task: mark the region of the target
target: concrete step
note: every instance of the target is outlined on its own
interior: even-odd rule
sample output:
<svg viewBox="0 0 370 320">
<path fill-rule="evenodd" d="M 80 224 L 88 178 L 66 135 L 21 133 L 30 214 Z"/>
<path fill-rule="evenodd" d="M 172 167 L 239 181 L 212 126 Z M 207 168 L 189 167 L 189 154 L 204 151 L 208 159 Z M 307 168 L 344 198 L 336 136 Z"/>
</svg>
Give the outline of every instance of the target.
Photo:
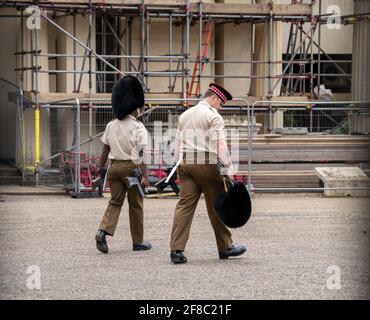
<svg viewBox="0 0 370 320">
<path fill-rule="evenodd" d="M 0 167 L 0 176 L 20 176 L 21 174 L 18 168 L 12 167 L 13 166 L 1 164 Z"/>
<path fill-rule="evenodd" d="M 4 180 L 7 180 L 4 178 L 13 177 L 19 177 L 21 176 L 21 172 L 20 171 L 16 166 L 12 160 L 1 158 L 0 161 L 0 178 L 4 177 L 3 181 Z"/>
<path fill-rule="evenodd" d="M 22 177 L 20 176 L 7 176 L 1 175 L 0 178 L 0 185 L 20 185 L 22 181 Z"/>
</svg>

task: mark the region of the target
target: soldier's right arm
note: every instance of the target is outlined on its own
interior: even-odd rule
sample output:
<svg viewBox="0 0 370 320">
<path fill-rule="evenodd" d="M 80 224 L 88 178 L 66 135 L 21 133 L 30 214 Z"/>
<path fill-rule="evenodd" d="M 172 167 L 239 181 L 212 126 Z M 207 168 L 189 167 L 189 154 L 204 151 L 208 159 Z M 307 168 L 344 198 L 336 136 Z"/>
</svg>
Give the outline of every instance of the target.
<svg viewBox="0 0 370 320">
<path fill-rule="evenodd" d="M 175 165 L 178 161 L 180 156 L 181 140 L 181 132 L 180 128 L 181 126 L 181 122 L 182 116 L 180 116 L 178 120 L 178 126 L 175 138 L 175 144 L 174 155 L 173 164 Z"/>
</svg>

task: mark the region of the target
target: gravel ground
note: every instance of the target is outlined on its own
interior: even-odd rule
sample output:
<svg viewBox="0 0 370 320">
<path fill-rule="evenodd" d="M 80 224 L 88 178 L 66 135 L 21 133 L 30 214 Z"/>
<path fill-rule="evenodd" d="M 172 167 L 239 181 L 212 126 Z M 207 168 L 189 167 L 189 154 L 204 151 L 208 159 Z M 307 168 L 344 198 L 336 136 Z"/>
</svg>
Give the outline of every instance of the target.
<svg viewBox="0 0 370 320">
<path fill-rule="evenodd" d="M 64 195 L 24 195 L 8 194 L 0 205 L 0 299 L 370 299 L 370 226 L 370 198 L 325 198 L 320 195 L 296 194 L 271 194 L 257 195 L 253 200 L 253 215 L 246 226 L 232 231 L 234 243 L 243 243 L 248 247 L 245 255 L 227 260 L 219 260 L 213 233 L 206 211 L 204 199 L 200 201 L 193 222 L 189 241 L 185 253 L 189 259 L 186 265 L 172 265 L 169 260 L 169 245 L 172 220 L 176 199 L 145 199 L 145 238 L 153 244 L 153 249 L 146 252 L 132 252 L 126 203 L 123 208 L 115 237 L 107 237 L 110 251 L 106 256 L 95 249 L 94 234 L 109 199 L 72 199 Z M 29 289 L 30 277 L 36 276 L 35 269 L 27 270 L 31 266 L 37 266 L 40 271 L 40 289 Z M 341 287 L 328 289 L 328 278 L 336 276 L 339 269 L 340 276 L 335 283 Z M 331 265 L 336 270 L 334 274 L 326 272 Z"/>
</svg>

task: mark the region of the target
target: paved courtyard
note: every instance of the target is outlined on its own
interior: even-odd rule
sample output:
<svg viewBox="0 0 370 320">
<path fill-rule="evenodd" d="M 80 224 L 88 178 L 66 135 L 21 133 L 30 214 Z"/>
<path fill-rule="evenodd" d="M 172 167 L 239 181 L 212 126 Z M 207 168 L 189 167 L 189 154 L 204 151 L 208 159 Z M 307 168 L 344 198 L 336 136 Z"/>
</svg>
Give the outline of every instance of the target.
<svg viewBox="0 0 370 320">
<path fill-rule="evenodd" d="M 193 222 L 189 241 L 185 253 L 189 259 L 186 265 L 172 265 L 169 261 L 169 244 L 173 213 L 177 199 L 145 199 L 145 238 L 153 244 L 153 250 L 146 252 L 132 252 L 126 203 L 123 209 L 115 237 L 108 237 L 110 253 L 105 255 L 96 250 L 94 239 L 96 229 L 109 198 L 76 200 L 64 195 L 53 194 L 37 195 L 37 189 L 34 195 L 6 194 L 7 188 L 2 186 L 5 202 L 0 203 L 0 299 L 370 299 L 370 223 L 370 198 L 328 198 L 315 194 L 259 194 L 253 200 L 253 214 L 249 222 L 243 228 L 232 230 L 234 243 L 243 243 L 248 247 L 245 255 L 229 260 L 219 260 L 212 229 L 207 216 L 204 199 L 200 201 Z M 29 289 L 31 278 L 40 270 L 40 289 Z"/>
</svg>

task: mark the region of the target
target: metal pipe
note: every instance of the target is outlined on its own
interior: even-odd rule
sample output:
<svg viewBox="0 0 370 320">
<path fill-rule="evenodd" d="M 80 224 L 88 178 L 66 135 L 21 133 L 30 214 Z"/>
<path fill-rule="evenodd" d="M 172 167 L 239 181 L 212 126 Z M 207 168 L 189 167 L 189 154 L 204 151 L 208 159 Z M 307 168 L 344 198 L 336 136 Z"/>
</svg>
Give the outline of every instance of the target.
<svg viewBox="0 0 370 320">
<path fill-rule="evenodd" d="M 132 19 L 130 18 L 128 22 L 129 29 L 128 30 L 128 54 L 131 55 L 132 55 Z M 129 71 L 131 71 L 131 64 L 129 64 Z"/>
<path fill-rule="evenodd" d="M 314 34 L 314 30 L 316 29 L 316 22 L 313 16 L 313 6 L 311 6 L 311 24 L 310 43 L 310 92 L 310 98 L 313 99 L 314 97 L 314 93 L 313 74 L 313 47 L 312 43 Z M 310 109 L 309 112 L 309 132 L 312 133 L 313 131 L 313 116 L 312 109 Z"/>
<path fill-rule="evenodd" d="M 362 187 L 358 187 L 338 188 L 331 188 L 327 187 L 321 188 L 303 188 L 299 187 L 295 188 L 288 188 L 282 187 L 280 188 L 254 188 L 254 191 L 271 192 L 323 192 L 327 190 L 334 190 L 332 191 L 338 190 L 336 191 L 345 190 L 370 190 L 370 188 Z"/>
<path fill-rule="evenodd" d="M 102 27 L 102 35 L 101 39 L 102 43 L 102 53 L 107 54 L 106 48 L 107 36 L 107 32 L 106 28 L 107 26 L 107 22 L 105 18 L 103 16 L 101 21 Z M 102 88 L 101 92 L 106 92 L 106 81 L 107 75 L 106 73 L 107 69 L 105 64 L 103 64 L 101 65 L 103 73 L 102 74 L 102 79 L 101 84 Z M 113 30 L 113 29 L 114 28 L 110 29 Z"/>
<path fill-rule="evenodd" d="M 197 89 L 199 85 L 199 93 L 202 93 L 200 85 L 201 83 L 202 70 L 202 65 L 203 59 L 206 57 L 203 57 L 203 5 L 202 0 L 199 0 L 198 4 L 199 8 L 199 46 L 198 65 L 198 69 L 199 67 L 198 74 L 198 83 L 196 87 Z M 198 95 L 199 97 L 197 90 L 196 88 L 195 92 L 197 97 Z"/>
<path fill-rule="evenodd" d="M 183 22 L 181 25 L 181 39 L 182 45 L 180 53 L 184 53 L 184 59 L 183 60 L 179 60 L 177 64 L 177 69 L 179 69 L 181 63 L 181 68 L 184 72 L 185 70 L 185 59 L 186 59 L 185 50 L 185 25 Z M 181 78 L 181 87 L 182 97 L 186 99 L 187 98 L 185 84 L 185 80 L 184 73 L 183 76 Z M 175 89 L 177 77 L 175 77 L 173 83 L 172 87 Z"/>
<path fill-rule="evenodd" d="M 144 58 L 143 58 L 145 54 L 144 52 L 145 40 L 145 7 L 144 0 L 142 0 L 141 3 L 140 9 L 141 13 L 141 41 L 140 52 L 141 56 L 140 63 L 140 68 L 139 68 L 141 73 L 140 74 L 141 80 L 143 84 L 145 83 L 144 74 Z"/>
<path fill-rule="evenodd" d="M 303 23 L 301 22 L 296 22 L 297 30 L 298 33 L 298 28 L 300 32 L 300 43 L 302 43 L 303 39 L 303 31 L 302 33 L 303 27 Z M 298 81 L 297 81 L 295 85 L 294 90 L 296 90 L 296 88 L 298 85 L 299 82 L 299 91 L 302 95 L 303 94 L 304 86 L 304 81 L 302 80 Z M 303 57 L 303 52 L 305 52 L 304 47 L 303 49 L 302 45 L 299 51 L 300 51 L 300 59 L 304 58 Z M 299 28 L 299 24 L 302 27 L 300 28 Z"/>
<path fill-rule="evenodd" d="M 318 47 L 317 45 L 318 53 L 317 51 L 318 59 L 318 69 L 317 84 L 318 90 L 320 90 L 321 78 L 321 74 L 320 76 L 321 70 L 321 53 L 319 48 L 321 48 L 321 19 L 319 19 L 318 24 Z M 322 2 L 321 0 L 317 0 L 319 1 L 319 16 L 321 16 L 322 8 Z"/>
<path fill-rule="evenodd" d="M 80 155 L 80 145 L 81 147 L 80 140 L 80 103 L 78 98 L 75 99 L 76 103 L 76 107 L 77 111 L 76 118 L 76 123 L 75 127 L 76 133 L 76 142 L 75 146 L 76 152 L 76 167 L 75 178 L 75 192 L 78 193 L 80 192 L 80 160 L 81 162 Z"/>
<path fill-rule="evenodd" d="M 343 105 L 348 104 L 369 104 L 370 101 L 334 101 L 336 102 L 318 101 L 313 100 L 307 101 L 276 101 L 272 100 L 271 103 L 277 106 L 302 105 L 306 106 L 323 105 L 334 105 L 339 104 Z M 199 101 L 203 99 L 199 98 L 189 98 L 185 99 L 181 98 L 177 98 L 145 98 L 146 101 L 182 101 L 186 100 L 191 101 Z M 40 107 L 48 107 L 56 103 L 71 101 L 75 101 L 75 98 L 69 98 L 71 99 L 66 99 L 59 101 L 52 102 L 46 103 L 40 103 Z M 111 102 L 111 98 L 92 98 L 91 101 L 102 101 Z M 270 101 L 261 100 L 255 102 L 268 105 Z M 80 99 L 80 103 L 83 103 L 89 101 L 88 97 Z M 344 107 L 339 109 L 344 110 Z M 326 109 L 324 110 L 330 110 L 330 108 Z M 291 108 L 288 109 L 291 110 Z M 368 107 L 363 107 L 366 108 Z"/>
<path fill-rule="evenodd" d="M 125 46 L 128 47 L 129 41 L 129 18 L 126 14 L 125 19 Z M 125 71 L 127 72 L 129 69 L 129 62 L 127 57 L 123 57 L 125 58 Z"/>
<path fill-rule="evenodd" d="M 73 41 L 73 69 L 75 72 L 77 68 L 76 65 L 76 43 L 77 42 Z M 76 37 L 76 16 L 77 15 L 73 14 L 73 36 Z M 76 75 L 78 75 L 74 73 L 73 76 L 73 91 L 76 92 L 77 86 L 77 82 Z"/>
<path fill-rule="evenodd" d="M 30 58 L 31 66 L 31 91 L 35 91 L 35 87 L 34 82 L 35 79 L 34 74 L 34 68 L 35 70 L 34 63 L 34 54 L 32 53 Z M 30 40 L 31 52 L 33 51 L 34 44 L 33 35 L 34 31 L 32 28 L 29 32 L 30 36 Z M 23 72 L 23 67 L 22 70 Z"/>
<path fill-rule="evenodd" d="M 83 59 L 81 67 L 81 71 L 83 71 L 85 67 L 85 61 L 86 63 L 88 49 L 85 48 Z M 83 74 L 81 73 L 79 80 L 78 86 L 76 90 L 76 92 L 80 92 L 80 90 L 82 82 L 82 78 Z M 90 29 L 87 36 L 86 45 L 87 47 L 90 37 L 91 30 Z"/>
<path fill-rule="evenodd" d="M 143 72 L 145 76 L 152 75 L 167 76 L 170 74 L 174 75 L 177 74 L 182 74 L 182 72 L 180 71 L 170 71 L 172 72 L 166 71 L 151 71 L 147 72 Z M 43 71 L 39 71 L 39 73 L 51 73 L 49 74 L 56 73 L 64 73 L 71 74 L 75 73 L 84 74 L 89 73 L 89 71 L 76 71 L 56 70 L 41 70 Z M 117 72 L 115 71 L 92 71 L 91 74 L 117 74 Z M 143 73 L 142 72 L 136 71 L 137 72 L 131 71 L 133 72 L 125 72 L 125 74 L 141 74 Z"/>
<path fill-rule="evenodd" d="M 268 59 L 269 60 L 268 67 L 268 94 L 267 96 L 270 101 L 272 97 L 273 96 L 272 83 L 272 67 L 271 62 L 272 58 L 273 38 L 273 18 L 272 7 L 273 3 L 272 0 L 270 0 L 270 8 L 269 29 L 269 38 Z M 269 134 L 272 130 L 272 121 L 273 123 L 272 114 L 272 109 L 270 104 L 269 111 L 269 115 L 268 130 Z"/>
<path fill-rule="evenodd" d="M 24 136 L 25 138 L 24 125 L 24 101 L 23 97 L 24 87 L 24 72 L 25 71 L 21 70 L 19 79 L 20 99 L 19 118 L 20 122 L 19 125 L 21 152 L 21 164 L 22 182 L 26 181 L 25 180 L 25 143 Z M 22 8 L 21 13 L 20 47 L 21 52 L 25 51 L 24 50 L 24 11 Z M 25 55 L 21 54 L 20 63 L 21 68 L 25 67 L 24 66 L 24 56 Z"/>
<path fill-rule="evenodd" d="M 149 19 L 145 19 L 146 32 L 145 37 L 145 55 L 149 55 L 149 48 L 150 40 L 149 42 L 150 32 L 150 24 Z M 149 85 L 149 80 L 147 76 L 145 80 L 146 82 L 146 86 L 148 91 L 150 90 Z M 144 57 L 145 63 L 145 70 L 149 70 L 148 66 L 148 60 L 145 58 Z"/>
<path fill-rule="evenodd" d="M 169 42 L 168 44 L 169 56 L 172 56 L 172 47 L 173 37 L 172 20 L 172 12 L 169 16 Z M 168 86 L 169 92 L 172 92 L 172 79 L 170 74 L 169 77 L 169 84 Z M 173 69 L 172 68 L 172 60 L 173 59 L 169 58 L 169 70 Z"/>
<path fill-rule="evenodd" d="M 39 43 L 38 30 L 36 27 L 34 30 L 35 41 L 34 46 L 35 44 L 35 63 L 36 67 L 35 74 L 35 103 L 36 101 L 35 110 L 35 169 L 36 167 L 35 172 L 36 173 L 35 178 L 36 186 L 40 185 L 39 184 L 39 174 L 40 152 L 40 119 L 39 96 L 39 87 L 38 64 L 38 49 Z"/>
<path fill-rule="evenodd" d="M 185 76 L 186 80 L 185 85 L 185 97 L 188 98 L 189 82 L 189 69 L 190 49 L 190 18 L 189 11 L 190 1 L 188 0 L 186 0 L 186 45 L 185 50 L 186 54 L 185 67 Z"/>
<path fill-rule="evenodd" d="M 350 111 L 359 112 L 362 114 L 369 114 L 370 110 L 368 107 L 345 107 L 341 108 L 315 107 L 314 110 L 319 112 L 326 111 L 337 111 L 348 112 Z M 41 105 L 39 109 L 70 109 L 74 108 L 74 105 L 68 104 L 62 104 L 58 105 L 50 104 L 52 105 L 46 104 L 48 105 Z M 300 108 L 289 107 L 289 108 L 283 106 L 279 107 L 280 106 L 275 106 L 276 110 L 289 111 L 307 111 L 307 109 L 302 107 Z M 154 108 L 160 110 L 178 109 L 178 105 L 172 105 L 159 105 L 150 108 L 150 110 Z M 112 106 L 109 104 L 96 104 L 92 106 L 92 109 L 104 109 L 111 110 Z M 225 111 L 245 111 L 244 106 L 227 106 Z M 266 111 L 267 106 L 265 107 L 261 105 L 260 107 L 255 107 L 254 110 L 257 111 Z M 155 99 L 151 99 L 147 101 L 160 101 Z M 180 102 L 184 100 L 180 99 L 181 100 L 176 102 Z M 170 101 L 177 101 L 174 99 Z M 41 163 L 45 162 L 44 159 Z M 84 106 L 81 107 L 84 108 Z"/>
<path fill-rule="evenodd" d="M 91 105 L 92 105 L 91 101 L 92 95 L 92 59 L 91 50 L 89 53 L 89 76 L 88 91 L 89 99 L 89 137 L 93 136 L 92 135 L 92 110 Z M 89 6 L 90 10 L 89 15 L 89 23 L 88 27 L 89 31 L 89 43 L 88 47 L 92 48 L 92 33 L 93 15 L 92 4 L 91 0 L 89 0 Z M 88 148 L 88 153 L 91 154 L 91 143 L 89 143 Z M 91 163 L 91 160 L 89 160 L 89 163 Z M 75 73 L 74 76 L 76 75 Z"/>
<path fill-rule="evenodd" d="M 252 21 L 250 25 L 251 26 L 250 30 L 251 40 L 250 55 L 251 59 L 254 59 L 255 43 L 255 25 Z M 247 92 L 248 95 L 252 95 L 253 87 L 253 81 L 250 81 L 249 88 L 249 89 Z M 253 64 L 252 63 L 250 67 L 251 69 L 251 75 L 254 75 L 255 73 L 255 65 Z M 213 60 L 216 61 L 217 61 L 218 60 Z M 216 63 L 218 62 L 214 62 Z"/>
</svg>

